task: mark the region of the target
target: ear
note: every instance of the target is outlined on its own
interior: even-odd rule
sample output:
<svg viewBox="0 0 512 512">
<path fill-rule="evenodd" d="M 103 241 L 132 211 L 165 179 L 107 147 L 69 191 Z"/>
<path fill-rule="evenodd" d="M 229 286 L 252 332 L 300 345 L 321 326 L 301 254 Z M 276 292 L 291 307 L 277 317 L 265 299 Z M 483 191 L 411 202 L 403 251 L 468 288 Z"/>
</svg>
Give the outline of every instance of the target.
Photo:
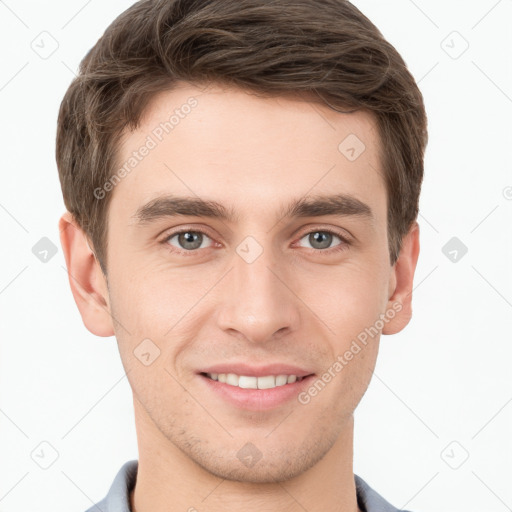
<svg viewBox="0 0 512 512">
<path fill-rule="evenodd" d="M 407 234 L 402 241 L 402 247 L 398 258 L 394 265 L 390 279 L 389 295 L 386 311 L 396 311 L 395 316 L 388 321 L 383 328 L 382 334 L 395 334 L 404 329 L 412 317 L 412 298 L 413 280 L 419 254 L 420 247 L 419 238 L 419 224 L 415 221 Z"/>
<path fill-rule="evenodd" d="M 114 335 L 113 325 L 108 298 L 108 289 L 106 279 L 97 260 L 95 255 L 89 246 L 86 235 L 76 222 L 70 212 L 65 212 L 59 220 L 60 239 L 67 267 L 69 281 L 72 293 L 81 315 L 84 324 L 89 331 L 95 335 L 105 337 Z"/>
</svg>

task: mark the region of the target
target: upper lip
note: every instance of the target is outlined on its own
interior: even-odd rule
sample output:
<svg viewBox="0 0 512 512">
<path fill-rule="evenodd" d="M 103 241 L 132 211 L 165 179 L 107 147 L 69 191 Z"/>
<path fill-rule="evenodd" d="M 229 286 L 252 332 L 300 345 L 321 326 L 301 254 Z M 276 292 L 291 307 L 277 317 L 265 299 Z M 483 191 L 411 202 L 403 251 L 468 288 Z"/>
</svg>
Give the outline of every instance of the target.
<svg viewBox="0 0 512 512">
<path fill-rule="evenodd" d="M 315 373 L 292 365 L 275 363 L 261 366 L 253 366 L 243 363 L 221 363 L 201 370 L 197 373 L 210 373 L 225 374 L 232 373 L 241 376 L 254 376 L 256 377 L 274 375 L 295 375 L 298 377 L 304 377 Z"/>
</svg>

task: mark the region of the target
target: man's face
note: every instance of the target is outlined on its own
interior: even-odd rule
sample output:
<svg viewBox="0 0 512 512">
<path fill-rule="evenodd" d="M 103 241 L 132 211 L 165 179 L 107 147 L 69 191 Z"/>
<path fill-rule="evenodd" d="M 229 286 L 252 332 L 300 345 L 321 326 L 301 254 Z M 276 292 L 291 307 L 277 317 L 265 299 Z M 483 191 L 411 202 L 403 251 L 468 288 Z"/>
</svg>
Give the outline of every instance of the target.
<svg viewBox="0 0 512 512">
<path fill-rule="evenodd" d="M 122 360 L 133 391 L 137 424 L 161 451 L 178 448 L 199 465 L 222 478 L 255 482 L 278 480 L 299 475 L 320 460 L 351 428 L 352 414 L 369 383 L 377 355 L 380 334 L 372 336 L 338 371 L 332 369 L 361 333 L 372 326 L 389 308 L 393 287 L 386 225 L 387 199 L 378 152 L 378 136 L 373 118 L 367 113 L 341 114 L 320 105 L 282 97 L 265 99 L 234 89 L 211 88 L 205 91 L 182 83 L 178 89 L 158 95 L 149 107 L 138 129 L 124 137 L 119 156 L 120 167 L 134 157 L 130 171 L 114 188 L 108 216 L 108 260 L 109 305 Z M 253 379 L 260 369 L 266 376 L 298 373 L 311 377 L 271 389 L 244 389 L 210 379 L 205 373 L 214 368 L 218 373 L 244 374 L 243 385 L 272 385 L 272 379 Z M 305 216 L 285 215 L 294 202 L 344 195 L 353 197 L 352 207 L 302 211 Z M 170 196 L 219 203 L 232 218 L 207 215 L 206 209 L 187 216 L 164 200 Z M 331 367 L 331 380 L 316 393 L 307 391 Z M 178 108 L 172 130 L 162 126 Z M 298 370 L 270 368 L 266 365 L 290 365 Z"/>
</svg>

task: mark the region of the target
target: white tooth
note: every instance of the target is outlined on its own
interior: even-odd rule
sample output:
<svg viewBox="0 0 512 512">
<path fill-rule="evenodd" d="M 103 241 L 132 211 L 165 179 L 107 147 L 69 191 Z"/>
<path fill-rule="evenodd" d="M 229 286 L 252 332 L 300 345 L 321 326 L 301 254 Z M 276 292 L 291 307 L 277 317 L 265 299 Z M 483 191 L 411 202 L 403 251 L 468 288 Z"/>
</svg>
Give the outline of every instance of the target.
<svg viewBox="0 0 512 512">
<path fill-rule="evenodd" d="M 276 386 L 281 386 L 287 384 L 287 375 L 278 375 L 276 378 Z"/>
<path fill-rule="evenodd" d="M 226 384 L 228 384 L 234 386 L 238 386 L 239 384 L 239 378 L 236 374 L 230 373 L 228 373 L 226 377 Z"/>
<path fill-rule="evenodd" d="M 259 377 L 257 379 L 257 383 L 258 389 L 268 389 L 276 387 L 275 376 L 269 375 L 271 376 L 267 376 Z"/>
<path fill-rule="evenodd" d="M 217 380 L 222 383 L 247 389 L 271 389 L 275 387 L 293 383 L 298 381 L 299 382 L 304 378 L 294 375 L 278 375 L 276 376 L 272 375 L 260 377 L 248 376 L 241 376 L 231 373 L 226 374 L 218 373 L 220 374 L 212 373 L 207 375 L 214 380 Z"/>
<path fill-rule="evenodd" d="M 257 377 L 249 376 L 240 376 L 239 379 L 238 385 L 240 388 L 253 389 L 258 389 L 258 379 Z"/>
</svg>

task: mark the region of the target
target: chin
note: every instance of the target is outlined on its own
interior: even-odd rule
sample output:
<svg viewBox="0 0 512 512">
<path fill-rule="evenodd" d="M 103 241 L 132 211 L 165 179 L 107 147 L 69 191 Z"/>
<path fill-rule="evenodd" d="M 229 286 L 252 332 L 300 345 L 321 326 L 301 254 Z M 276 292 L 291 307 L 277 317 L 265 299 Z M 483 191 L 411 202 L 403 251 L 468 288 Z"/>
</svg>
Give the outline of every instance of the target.
<svg viewBox="0 0 512 512">
<path fill-rule="evenodd" d="M 274 447 L 270 447 L 258 449 L 256 444 L 261 447 L 264 441 L 260 440 L 253 443 L 247 442 L 241 448 L 234 451 L 227 448 L 219 448 L 215 450 L 202 451 L 199 444 L 195 446 L 194 452 L 188 456 L 206 471 L 220 478 L 230 481 L 258 484 L 283 482 L 299 476 L 311 468 L 326 455 L 336 441 L 327 435 L 313 440 L 301 442 L 298 446 L 294 444 L 284 445 L 280 443 Z M 232 456 L 226 457 L 226 453 L 230 453 Z"/>
</svg>

